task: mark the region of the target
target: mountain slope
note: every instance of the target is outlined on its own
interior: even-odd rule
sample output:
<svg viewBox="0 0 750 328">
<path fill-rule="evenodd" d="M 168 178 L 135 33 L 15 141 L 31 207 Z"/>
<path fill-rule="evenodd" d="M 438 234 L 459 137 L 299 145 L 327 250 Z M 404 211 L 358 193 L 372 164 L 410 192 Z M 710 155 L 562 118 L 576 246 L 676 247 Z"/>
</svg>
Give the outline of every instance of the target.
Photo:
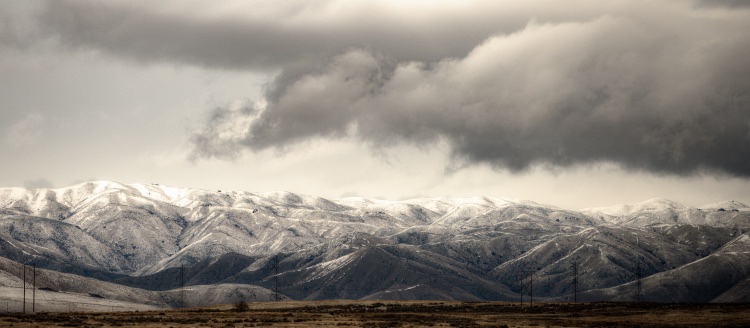
<svg viewBox="0 0 750 328">
<path fill-rule="evenodd" d="M 362 198 L 328 199 L 285 192 L 262 193 L 200 190 L 149 184 L 123 184 L 99 180 L 57 189 L 0 188 L 0 256 L 64 274 L 69 273 L 142 290 L 152 297 L 133 297 L 127 290 L 106 292 L 125 300 L 157 298 L 166 304 L 179 305 L 184 293 L 189 302 L 229 302 L 244 298 L 262 300 L 277 296 L 295 299 L 392 299 L 403 298 L 477 300 L 513 300 L 526 291 L 519 281 L 520 275 L 535 275 L 534 297 L 569 299 L 576 279 L 579 293 L 590 300 L 624 300 L 638 279 L 654 293 L 644 297 L 658 301 L 742 301 L 750 246 L 750 211 L 745 204 L 729 201 L 693 208 L 661 198 L 634 204 L 571 211 L 526 200 L 483 197 L 463 198 L 444 197 L 391 201 Z M 707 285 L 715 292 L 701 296 L 687 286 Z M 664 298 L 665 288 L 682 288 L 687 291 L 670 292 L 671 298 Z M 707 284 L 698 281 L 707 269 L 712 277 Z M 59 288 L 77 289 L 63 284 Z"/>
</svg>

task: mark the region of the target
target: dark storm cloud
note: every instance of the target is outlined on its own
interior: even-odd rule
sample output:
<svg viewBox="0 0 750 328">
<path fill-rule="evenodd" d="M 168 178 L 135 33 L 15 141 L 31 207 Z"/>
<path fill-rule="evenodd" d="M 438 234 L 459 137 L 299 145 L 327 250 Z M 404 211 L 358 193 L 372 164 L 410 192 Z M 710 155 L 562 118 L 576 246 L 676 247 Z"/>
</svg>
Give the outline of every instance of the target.
<svg viewBox="0 0 750 328">
<path fill-rule="evenodd" d="M 2 2 L 0 5 L 0 48 L 26 49 L 30 47 L 34 40 L 39 37 L 38 32 L 33 21 L 30 17 L 29 13 L 34 11 L 35 5 L 29 2 Z"/>
<path fill-rule="evenodd" d="M 398 13 L 385 2 L 315 1 L 288 2 L 281 4 L 277 1 L 240 2 L 240 8 L 229 13 L 211 14 L 220 4 L 213 2 L 154 2 L 150 1 L 104 2 L 55 0 L 47 2 L 38 19 L 42 30 L 68 47 L 97 49 L 116 56 L 147 62 L 177 62 L 210 67 L 237 69 L 273 69 L 293 64 L 298 68 L 315 65 L 351 47 L 373 47 L 403 60 L 435 61 L 448 57 L 463 56 L 481 40 L 498 31 L 511 31 L 523 28 L 527 22 L 527 18 L 508 15 L 500 19 L 472 6 L 458 7 L 453 9 L 415 8 L 414 12 Z"/>
<path fill-rule="evenodd" d="M 47 1 L 38 16 L 39 32 L 69 49 L 94 49 L 119 58 L 147 62 L 163 62 L 235 70 L 281 71 L 268 86 L 264 98 L 213 110 L 203 128 L 192 136 L 193 158 L 210 157 L 233 159 L 244 150 L 285 149 L 314 138 L 355 138 L 375 148 L 401 143 L 424 145 L 446 141 L 457 160 L 520 171 L 537 164 L 559 167 L 611 161 L 630 169 L 679 174 L 714 172 L 750 177 L 750 23 L 749 11 L 740 2 L 724 1 L 709 7 L 705 1 L 497 1 L 442 1 L 438 2 L 325 0 L 290 2 L 268 1 L 214 3 L 200 1 L 155 3 L 150 1 L 97 2 Z"/>
<path fill-rule="evenodd" d="M 395 63 L 390 57 L 365 49 L 352 49 L 334 58 L 319 72 L 277 81 L 270 89 L 274 95 L 238 128 L 233 120 L 234 131 L 243 131 L 238 135 L 212 135 L 211 131 L 222 131 L 222 120 L 210 120 L 209 128 L 196 135 L 203 140 L 219 140 L 254 150 L 285 147 L 312 138 L 356 137 L 376 147 L 402 142 L 421 144 L 446 140 L 457 159 L 520 171 L 534 164 L 547 164 L 558 167 L 605 161 L 616 162 L 629 169 L 678 174 L 716 172 L 750 177 L 750 59 L 750 39 L 743 30 L 710 25 L 694 26 L 606 16 L 589 22 L 531 25 L 516 34 L 492 36 L 462 58 L 430 63 L 415 61 Z M 216 156 L 215 150 L 228 147 L 212 147 L 196 142 L 197 156 Z"/>
<path fill-rule="evenodd" d="M 739 8 L 743 7 L 750 8 L 750 1 L 744 0 L 697 0 L 696 3 L 698 7 L 726 7 Z"/>
</svg>

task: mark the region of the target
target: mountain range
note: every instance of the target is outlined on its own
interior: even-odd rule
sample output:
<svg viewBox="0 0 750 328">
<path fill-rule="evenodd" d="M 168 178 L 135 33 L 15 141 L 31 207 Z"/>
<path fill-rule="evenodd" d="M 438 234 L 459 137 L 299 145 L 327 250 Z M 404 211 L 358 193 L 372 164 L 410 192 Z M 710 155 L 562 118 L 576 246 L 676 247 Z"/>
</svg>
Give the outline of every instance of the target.
<svg viewBox="0 0 750 328">
<path fill-rule="evenodd" d="M 519 300 L 533 295 L 536 301 L 562 301 L 745 302 L 750 301 L 750 207 L 736 201 L 726 201 L 694 208 L 664 199 L 653 199 L 635 204 L 577 210 L 568 210 L 527 200 L 483 197 L 466 198 L 444 197 L 388 201 L 364 198 L 329 199 L 286 192 L 259 193 L 179 188 L 153 184 L 125 184 L 97 181 L 56 189 L 0 188 L 0 288 L 13 289 L 22 285 L 22 264 L 35 265 L 38 269 L 37 287 L 46 291 L 84 293 L 93 297 L 158 306 L 194 306 L 246 301 L 341 299 Z"/>
</svg>

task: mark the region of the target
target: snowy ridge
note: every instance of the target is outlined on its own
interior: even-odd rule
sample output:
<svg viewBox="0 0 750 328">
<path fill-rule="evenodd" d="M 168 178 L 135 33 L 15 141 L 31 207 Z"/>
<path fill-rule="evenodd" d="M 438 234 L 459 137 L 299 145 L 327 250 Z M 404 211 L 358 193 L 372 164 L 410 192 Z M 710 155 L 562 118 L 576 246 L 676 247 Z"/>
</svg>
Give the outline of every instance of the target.
<svg viewBox="0 0 750 328">
<path fill-rule="evenodd" d="M 723 201 L 715 203 L 703 205 L 698 207 L 699 209 L 706 210 L 731 210 L 750 211 L 750 206 L 744 204 L 733 200 L 729 201 Z"/>
<path fill-rule="evenodd" d="M 745 204 L 729 201 L 694 208 L 660 198 L 637 203 L 572 211 L 527 200 L 484 197 L 438 197 L 393 201 L 354 197 L 335 200 L 286 192 L 244 192 L 192 189 L 150 184 L 123 184 L 98 180 L 58 189 L 0 188 L 0 256 L 20 262 L 33 262 L 48 270 L 87 275 L 110 281 L 127 281 L 128 286 L 158 288 L 175 287 L 175 269 L 189 268 L 191 285 L 244 284 L 269 289 L 274 279 L 288 279 L 285 294 L 295 299 L 416 297 L 471 300 L 490 299 L 512 299 L 520 290 L 517 272 L 532 270 L 538 275 L 546 297 L 560 297 L 570 292 L 569 268 L 576 263 L 588 267 L 580 276 L 582 290 L 603 290 L 632 282 L 638 267 L 645 274 L 677 279 L 667 273 L 690 264 L 691 270 L 714 262 L 700 260 L 721 254 L 738 254 L 750 251 L 750 212 Z M 268 297 L 267 291 L 250 288 L 245 292 Z M 357 280 L 356 274 L 368 274 L 367 284 Z M 279 259 L 279 268 L 273 268 L 275 259 Z M 451 290 L 456 284 L 469 286 Z"/>
<path fill-rule="evenodd" d="M 624 204 L 607 207 L 586 208 L 581 210 L 581 212 L 595 213 L 599 213 L 611 216 L 624 216 L 639 212 L 650 211 L 654 212 L 658 211 L 681 210 L 689 208 L 682 204 L 665 199 L 656 198 L 633 204 Z"/>
</svg>

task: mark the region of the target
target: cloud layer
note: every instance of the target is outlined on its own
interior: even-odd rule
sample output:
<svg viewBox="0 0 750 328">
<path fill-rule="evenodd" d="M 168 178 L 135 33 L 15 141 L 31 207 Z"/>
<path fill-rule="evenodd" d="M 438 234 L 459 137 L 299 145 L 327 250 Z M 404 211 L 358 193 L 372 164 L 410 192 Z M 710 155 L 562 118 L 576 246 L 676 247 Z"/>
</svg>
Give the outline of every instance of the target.
<svg viewBox="0 0 750 328">
<path fill-rule="evenodd" d="M 631 11 L 629 1 L 613 1 L 606 4 L 591 0 L 575 0 L 563 5 L 551 0 L 519 3 L 515 1 L 460 1 L 456 0 L 416 1 L 385 0 L 381 1 L 318 0 L 278 2 L 274 0 L 244 1 L 240 0 L 216 2 L 203 0 L 163 1 L 158 2 L 139 0 L 98 2 L 92 1 L 56 0 L 47 1 L 38 15 L 37 33 L 59 40 L 61 44 L 74 48 L 96 49 L 118 57 L 147 62 L 172 62 L 226 69 L 259 69 L 263 70 L 318 65 L 351 48 L 368 47 L 402 61 L 414 60 L 432 62 L 447 58 L 462 57 L 491 35 L 512 33 L 521 30 L 532 20 L 554 23 L 594 19 L 608 9 Z M 577 5 L 577 10 L 560 10 Z"/>
<path fill-rule="evenodd" d="M 741 57 L 750 50 L 750 39 L 741 35 L 727 35 L 697 43 L 668 33 L 657 33 L 631 20 L 606 17 L 590 22 L 530 26 L 518 33 L 491 37 L 465 57 L 430 64 L 415 61 L 398 63 L 367 50 L 355 49 L 335 57 L 323 72 L 304 75 L 290 82 L 274 85 L 275 96 L 260 113 L 255 113 L 241 135 L 232 137 L 236 144 L 257 150 L 272 147 L 282 147 L 314 137 L 336 138 L 351 135 L 377 146 L 399 141 L 420 144 L 446 138 L 457 158 L 521 171 L 536 163 L 564 166 L 602 161 L 617 162 L 628 168 L 682 174 L 713 171 L 745 176 L 750 175 L 750 84 L 750 61 Z M 196 136 L 197 151 L 211 156 L 219 148 L 200 140 L 217 140 L 215 131 L 204 131 Z"/>
<path fill-rule="evenodd" d="M 281 70 L 261 100 L 214 109 L 205 126 L 192 137 L 195 157 L 234 158 L 244 150 L 284 149 L 313 138 L 355 138 L 376 148 L 401 143 L 420 145 L 447 142 L 456 160 L 521 171 L 538 164 L 560 167 L 611 161 L 629 169 L 672 174 L 718 173 L 748 177 L 750 173 L 750 59 L 750 10 L 730 0 L 713 6 L 703 2 L 576 1 L 580 10 L 560 10 L 558 2 L 538 1 L 522 6 L 503 1 L 475 2 L 465 6 L 453 1 L 430 7 L 418 2 L 408 2 L 412 7 L 396 7 L 393 3 L 365 4 L 347 1 L 317 1 L 274 7 L 262 2 L 253 10 L 238 10 L 232 6 L 186 12 L 183 7 L 163 5 L 144 14 L 145 7 L 131 2 L 116 5 L 55 1 L 43 12 L 44 30 L 68 47 L 97 49 L 120 57 L 144 61 L 163 61 L 227 69 Z"/>
</svg>

